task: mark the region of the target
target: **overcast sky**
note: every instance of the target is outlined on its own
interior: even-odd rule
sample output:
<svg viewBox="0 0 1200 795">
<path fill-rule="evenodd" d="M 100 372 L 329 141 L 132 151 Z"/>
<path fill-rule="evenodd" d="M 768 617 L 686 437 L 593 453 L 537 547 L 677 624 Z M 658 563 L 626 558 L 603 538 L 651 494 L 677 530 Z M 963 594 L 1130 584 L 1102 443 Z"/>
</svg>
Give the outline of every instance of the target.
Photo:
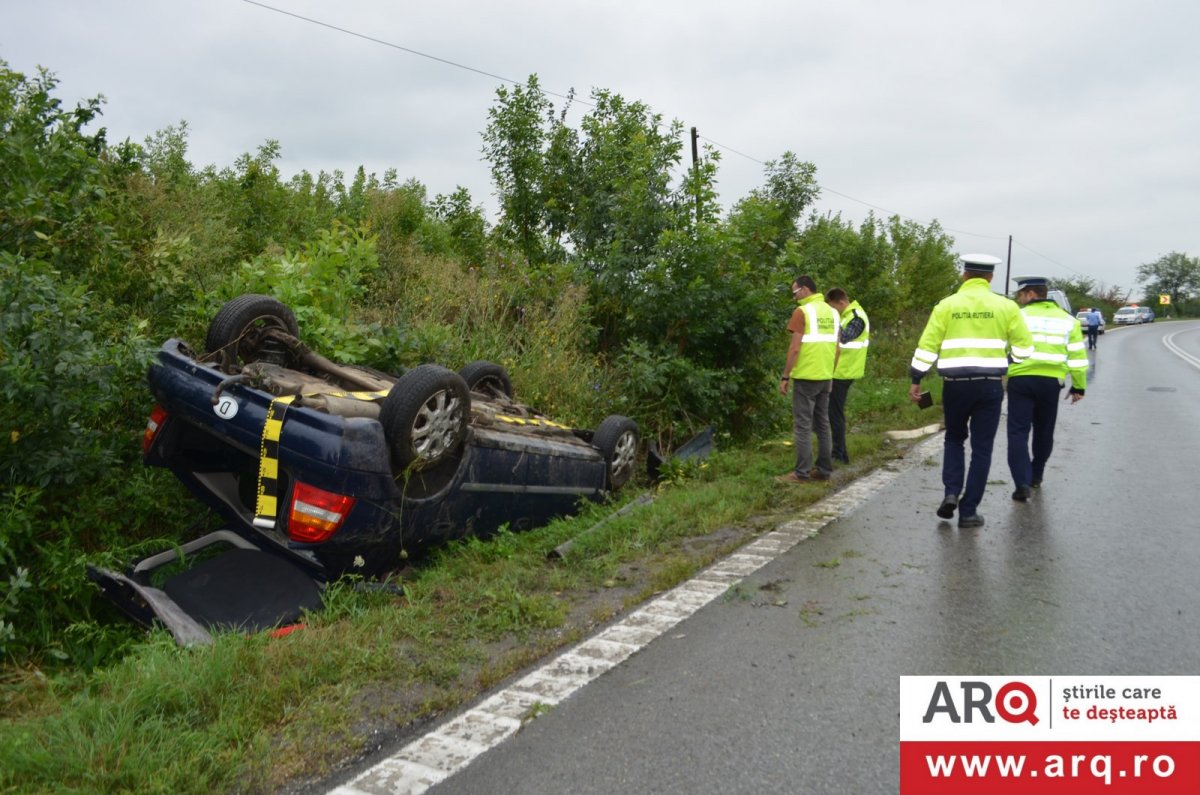
<svg viewBox="0 0 1200 795">
<path fill-rule="evenodd" d="M 270 138 L 281 142 L 283 173 L 397 169 L 401 179 L 416 178 L 434 195 L 465 186 L 489 211 L 496 206 L 480 137 L 498 86 L 536 74 L 547 92 L 587 97 L 596 87 L 645 103 L 668 120 L 676 118 L 722 152 L 718 188 L 727 206 L 761 183 L 763 164 L 789 150 L 815 165 L 823 192 L 816 208 L 858 222 L 870 211 L 941 224 L 956 238 L 958 251 L 1005 255 L 1013 235 L 1012 273 L 1091 277 L 1107 286 L 1136 287 L 1136 268 L 1174 250 L 1200 257 L 1200 3 L 1195 0 L 795 0 L 778 2 L 689 0 L 430 1 L 368 0 L 262 0 L 268 6 L 325 23 L 320 25 L 240 0 L 0 0 L 0 58 L 20 72 L 44 65 L 61 81 L 57 96 L 70 104 L 103 93 L 109 139 L 142 141 L 157 130 L 187 120 L 192 165 L 226 167 Z"/>
</svg>

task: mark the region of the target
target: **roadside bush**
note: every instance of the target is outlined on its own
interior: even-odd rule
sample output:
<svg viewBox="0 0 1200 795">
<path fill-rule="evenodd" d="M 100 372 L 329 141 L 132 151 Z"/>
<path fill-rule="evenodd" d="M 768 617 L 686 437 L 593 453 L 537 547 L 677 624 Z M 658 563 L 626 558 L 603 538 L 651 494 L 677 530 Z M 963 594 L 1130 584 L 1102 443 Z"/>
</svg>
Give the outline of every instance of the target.
<svg viewBox="0 0 1200 795">
<path fill-rule="evenodd" d="M 82 552 L 123 542 L 122 536 L 137 524 L 156 520 L 161 513 L 128 514 L 127 471 L 140 467 L 138 437 L 146 412 L 143 374 L 152 348 L 142 334 L 143 322 L 115 314 L 86 290 L 62 278 L 46 265 L 0 252 L 0 474 L 5 485 L 0 500 L 0 596 L 5 627 L 2 651 L 31 653 L 86 610 L 92 590 L 83 577 Z"/>
<path fill-rule="evenodd" d="M 322 230 L 315 239 L 289 251 L 263 254 L 241 264 L 210 292 L 190 306 L 187 315 L 171 333 L 195 340 L 203 340 L 209 322 L 224 303 L 242 294 L 257 293 L 270 295 L 289 306 L 295 314 L 301 331 L 301 339 L 313 349 L 332 359 L 359 362 L 373 357 L 383 346 L 377 330 L 353 322 L 353 307 L 362 301 L 369 276 L 378 268 L 374 238 L 361 229 L 351 229 L 335 221 L 330 229 Z"/>
<path fill-rule="evenodd" d="M 479 358 L 494 361 L 508 369 L 519 399 L 565 422 L 591 426 L 611 411 L 615 377 L 589 349 L 593 332 L 587 321 L 586 291 L 571 281 L 567 269 L 546 266 L 533 273 L 496 253 L 485 267 L 463 267 L 454 260 L 428 255 L 412 245 L 394 260 L 382 263 L 367 292 L 362 319 L 380 330 L 387 349 L 371 365 L 389 372 L 431 361 L 454 369 Z"/>
</svg>

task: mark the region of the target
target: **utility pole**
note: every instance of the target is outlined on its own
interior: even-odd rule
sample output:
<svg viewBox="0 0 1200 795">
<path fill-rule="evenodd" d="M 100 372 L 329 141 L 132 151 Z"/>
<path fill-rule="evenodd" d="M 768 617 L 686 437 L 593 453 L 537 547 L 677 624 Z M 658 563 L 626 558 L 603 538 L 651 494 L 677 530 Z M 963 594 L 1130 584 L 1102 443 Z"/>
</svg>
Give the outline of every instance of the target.
<svg viewBox="0 0 1200 795">
<path fill-rule="evenodd" d="M 1008 251 L 1006 269 L 1006 278 L 1004 295 L 1008 297 L 1009 291 L 1009 286 L 1011 282 L 1011 269 L 1012 247 L 1012 236 L 1011 233 L 1008 237 Z"/>
<path fill-rule="evenodd" d="M 696 222 L 699 224 L 701 213 L 700 178 L 698 156 L 698 130 L 694 125 L 691 129 L 691 146 L 693 166 L 696 209 Z"/>
</svg>

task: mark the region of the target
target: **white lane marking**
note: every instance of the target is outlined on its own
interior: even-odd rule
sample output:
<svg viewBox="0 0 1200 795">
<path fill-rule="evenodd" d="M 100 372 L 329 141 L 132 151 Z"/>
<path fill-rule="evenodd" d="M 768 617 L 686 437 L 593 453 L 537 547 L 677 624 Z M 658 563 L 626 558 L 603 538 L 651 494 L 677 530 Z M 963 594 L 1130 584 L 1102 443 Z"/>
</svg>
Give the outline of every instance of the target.
<svg viewBox="0 0 1200 795">
<path fill-rule="evenodd" d="M 695 613 L 744 579 L 837 519 L 852 512 L 903 473 L 941 448 L 940 434 L 911 448 L 904 459 L 878 470 L 806 509 L 799 518 L 786 522 L 704 570 L 691 579 L 662 594 L 498 692 L 413 741 L 346 784 L 331 790 L 329 795 L 419 795 L 470 764 L 475 758 L 516 734 L 523 722 L 536 716 L 540 709 L 555 706 Z"/>
<path fill-rule="evenodd" d="M 1200 359 L 1193 355 L 1185 351 L 1174 342 L 1174 338 L 1180 334 L 1190 331 L 1196 331 L 1196 328 L 1189 328 L 1176 331 L 1166 335 L 1162 339 L 1164 346 L 1174 354 L 1195 368 L 1200 369 Z"/>
</svg>

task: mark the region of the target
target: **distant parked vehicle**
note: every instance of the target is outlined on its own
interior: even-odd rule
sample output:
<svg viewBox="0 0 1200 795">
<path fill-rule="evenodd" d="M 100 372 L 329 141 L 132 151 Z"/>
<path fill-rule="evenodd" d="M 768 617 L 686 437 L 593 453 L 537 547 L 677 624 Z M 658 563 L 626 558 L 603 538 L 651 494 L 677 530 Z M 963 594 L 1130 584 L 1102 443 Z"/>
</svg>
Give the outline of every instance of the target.
<svg viewBox="0 0 1200 795">
<path fill-rule="evenodd" d="M 1089 309 L 1082 309 L 1076 316 L 1080 323 L 1082 328 L 1086 332 L 1088 325 L 1088 319 Z M 1098 333 L 1103 334 L 1105 333 L 1106 323 L 1103 313 L 1099 313 L 1100 319 Z"/>
<path fill-rule="evenodd" d="M 1152 323 L 1156 317 L 1153 312 L 1149 307 L 1141 306 L 1127 306 L 1118 309 L 1114 315 L 1114 324 L 1119 325 L 1131 325 L 1147 323 Z"/>
</svg>

